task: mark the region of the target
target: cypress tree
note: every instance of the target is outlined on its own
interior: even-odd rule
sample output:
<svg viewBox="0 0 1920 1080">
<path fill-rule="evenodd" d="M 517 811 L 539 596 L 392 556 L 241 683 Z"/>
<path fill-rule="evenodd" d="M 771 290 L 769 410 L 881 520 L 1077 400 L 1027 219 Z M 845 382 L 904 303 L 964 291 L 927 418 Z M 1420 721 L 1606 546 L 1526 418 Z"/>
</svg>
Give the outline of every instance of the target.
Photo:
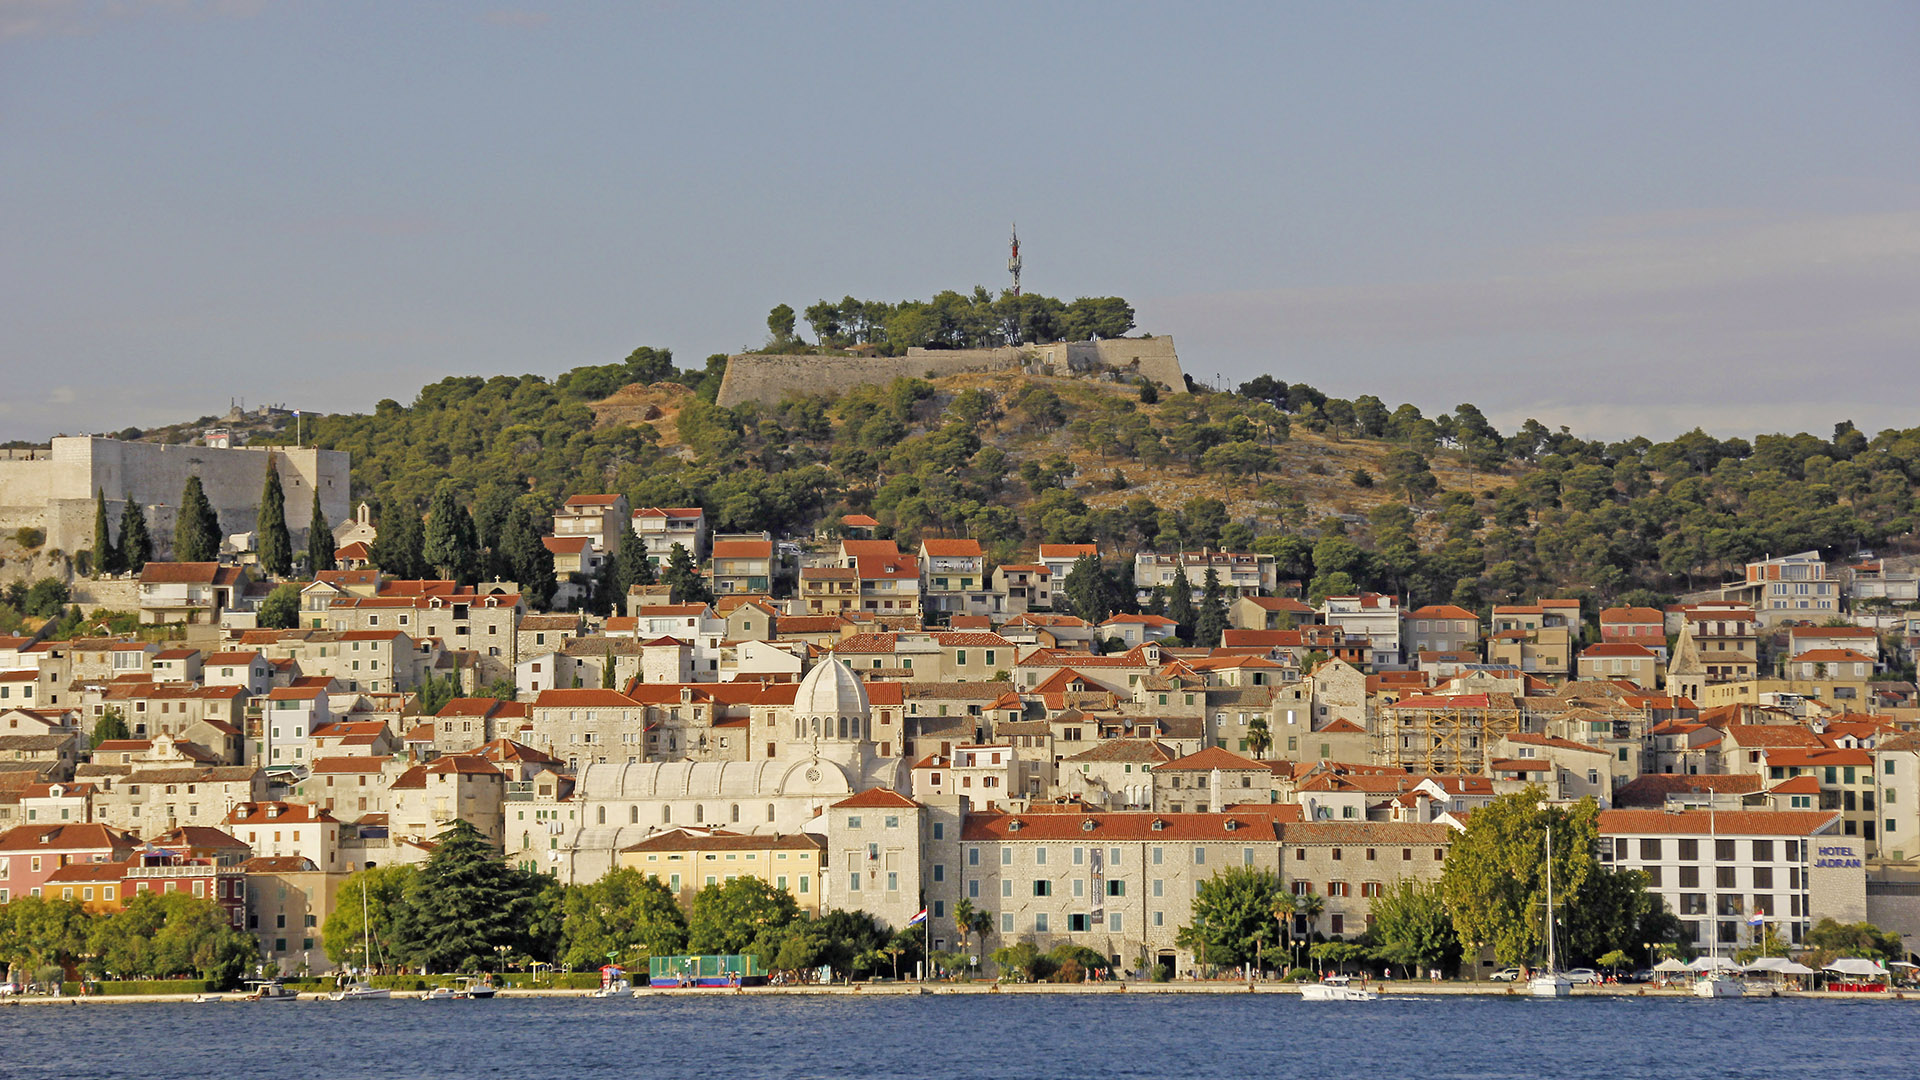
<svg viewBox="0 0 1920 1080">
<path fill-rule="evenodd" d="M 1218 647 L 1227 624 L 1227 607 L 1223 589 L 1216 570 L 1210 566 L 1205 576 L 1203 600 L 1196 617 L 1194 644 L 1211 648 Z"/>
<path fill-rule="evenodd" d="M 400 579 L 417 579 L 425 576 L 424 561 L 421 554 L 423 541 L 422 526 L 418 514 L 402 500 L 393 499 L 383 503 L 373 553 L 375 563 L 381 571 Z"/>
<path fill-rule="evenodd" d="M 285 497 L 274 455 L 270 452 L 257 520 L 258 552 L 259 563 L 268 573 L 276 577 L 284 577 L 292 572 L 293 554 L 289 532 L 286 524 Z"/>
<path fill-rule="evenodd" d="M 424 562 L 433 568 L 443 578 L 461 581 L 471 581 L 476 577 L 479 551 L 472 518 L 464 508 L 458 505 L 453 480 L 442 480 L 436 489 L 429 510 L 421 552 Z"/>
<path fill-rule="evenodd" d="M 152 543 L 143 509 L 129 493 L 124 499 L 121 527 L 120 562 L 126 570 L 136 573 L 141 572 L 152 555 Z"/>
<path fill-rule="evenodd" d="M 1185 576 L 1185 568 L 1181 566 L 1169 590 L 1166 608 L 1166 616 L 1178 624 L 1176 632 L 1183 642 L 1192 642 L 1198 616 L 1191 596 L 1191 583 Z"/>
<path fill-rule="evenodd" d="M 530 509 L 523 503 L 515 506 L 508 515 L 501 532 L 499 560 L 527 597 L 532 607 L 544 610 L 549 604 L 556 587 L 552 553 L 544 546 L 542 535 Z"/>
<path fill-rule="evenodd" d="M 95 578 L 104 573 L 117 572 L 121 567 L 120 554 L 113 543 L 105 505 L 103 489 L 97 489 L 94 528 L 93 565 Z"/>
<path fill-rule="evenodd" d="M 200 478 L 196 475 L 188 478 L 184 488 L 175 528 L 173 557 L 176 562 L 209 562 L 218 559 L 221 541 L 221 534 L 218 516 L 205 495 Z"/>
<path fill-rule="evenodd" d="M 315 574 L 336 569 L 335 548 L 332 532 L 323 512 L 319 494 L 317 490 L 313 494 L 312 509 L 308 533 L 308 559 L 310 572 Z"/>
</svg>

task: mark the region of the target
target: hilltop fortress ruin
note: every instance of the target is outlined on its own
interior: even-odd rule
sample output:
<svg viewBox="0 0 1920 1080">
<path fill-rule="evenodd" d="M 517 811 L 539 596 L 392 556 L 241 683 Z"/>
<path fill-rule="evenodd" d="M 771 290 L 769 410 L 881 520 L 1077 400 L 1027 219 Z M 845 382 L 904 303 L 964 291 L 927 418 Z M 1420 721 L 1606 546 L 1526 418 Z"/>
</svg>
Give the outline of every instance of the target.
<svg viewBox="0 0 1920 1080">
<path fill-rule="evenodd" d="M 841 393 L 860 385 L 885 384 L 902 377 L 929 378 L 980 372 L 1008 372 L 1154 382 L 1170 392 L 1185 393 L 1187 387 L 1172 337 L 1166 335 L 985 349 L 937 350 L 911 347 L 903 358 L 799 354 L 743 354 L 731 356 L 717 398 L 719 405 L 729 407 L 750 401 L 774 405 L 786 397 Z"/>
<path fill-rule="evenodd" d="M 188 476 L 197 474 L 226 534 L 253 531 L 269 458 L 279 471 L 285 495 L 287 525 L 297 547 L 304 546 L 313 492 L 319 491 L 322 510 L 329 522 L 343 522 L 349 515 L 349 453 L 301 447 L 228 448 L 134 442 L 83 436 L 53 438 L 48 449 L 0 450 L 0 531 L 29 527 L 44 530 L 46 547 L 71 553 L 92 548 L 96 493 L 104 493 L 108 516 L 117 544 L 122 507 L 129 498 L 143 506 L 158 555 L 170 549 L 176 511 Z"/>
</svg>

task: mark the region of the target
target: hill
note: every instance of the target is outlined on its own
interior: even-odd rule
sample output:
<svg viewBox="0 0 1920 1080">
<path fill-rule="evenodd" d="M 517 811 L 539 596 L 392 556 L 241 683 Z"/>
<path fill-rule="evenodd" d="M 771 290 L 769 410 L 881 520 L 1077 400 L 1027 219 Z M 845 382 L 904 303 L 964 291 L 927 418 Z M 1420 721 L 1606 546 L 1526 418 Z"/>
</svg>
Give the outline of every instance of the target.
<svg viewBox="0 0 1920 1080">
<path fill-rule="evenodd" d="M 1916 550 L 1920 428 L 1866 435 L 1843 423 L 1828 438 L 1804 433 L 1719 440 L 1696 431 L 1668 441 L 1595 442 L 1532 422 L 1502 434 L 1469 403 L 1430 418 L 1410 403 L 1391 408 L 1371 395 L 1347 401 L 1263 375 L 1233 390 L 1170 394 L 1094 379 L 986 372 L 855 387 L 841 394 L 721 408 L 714 403 L 726 358 L 677 372 L 664 350 L 639 349 L 623 363 L 576 369 L 551 380 L 536 375 L 450 378 L 423 388 L 410 405 L 383 399 L 371 413 L 308 417 L 306 442 L 353 453 L 356 496 L 419 512 L 444 482 L 488 529 L 516 502 L 538 519 L 575 492 L 620 491 L 635 505 L 703 505 L 718 530 L 802 535 L 831 527 L 844 512 L 872 513 L 906 546 L 924 535 L 974 535 L 1001 561 L 1043 542 L 1101 541 L 1116 558 L 1138 548 L 1250 547 L 1279 555 L 1283 573 L 1318 594 L 1364 588 L 1475 607 L 1553 593 L 1649 603 L 1722 578 L 1754 557 L 1815 548 L 1842 557 L 1868 546 L 1886 553 Z M 277 419 L 256 425 L 255 443 L 291 440 Z"/>
</svg>

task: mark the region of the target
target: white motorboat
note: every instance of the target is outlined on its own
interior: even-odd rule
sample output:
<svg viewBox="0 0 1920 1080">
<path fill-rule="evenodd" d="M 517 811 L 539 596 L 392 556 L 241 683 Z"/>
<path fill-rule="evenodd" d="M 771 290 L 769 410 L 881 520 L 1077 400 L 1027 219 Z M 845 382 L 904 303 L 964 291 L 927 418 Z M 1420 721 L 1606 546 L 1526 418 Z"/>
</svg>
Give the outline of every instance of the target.
<svg viewBox="0 0 1920 1080">
<path fill-rule="evenodd" d="M 1706 998 L 1736 998 L 1744 996 L 1745 990 L 1743 983 L 1733 977 L 1729 972 L 1722 970 L 1714 970 L 1702 974 L 1695 984 L 1694 991 L 1695 996 Z"/>
<path fill-rule="evenodd" d="M 391 997 L 391 989 L 373 987 L 363 982 L 343 983 L 340 988 L 326 995 L 329 1001 L 373 1000 L 385 1000 Z"/>
<path fill-rule="evenodd" d="M 248 1001 L 296 1001 L 300 995 L 279 980 L 249 980 L 246 985 L 251 988 L 241 999 Z"/>
<path fill-rule="evenodd" d="M 588 996 L 594 998 L 604 998 L 627 997 L 632 996 L 633 987 L 630 981 L 623 978 L 608 981 L 598 988 L 589 992 Z"/>
<path fill-rule="evenodd" d="M 194 1003 L 217 1003 L 225 1000 L 225 995 L 217 993 L 203 993 L 197 995 L 192 999 Z"/>
<path fill-rule="evenodd" d="M 469 977 L 462 977 L 452 995 L 453 997 L 463 999 L 491 999 L 496 996 L 497 988 L 486 979 L 476 979 Z"/>
<path fill-rule="evenodd" d="M 450 987 L 434 987 L 424 994 L 421 1000 L 429 1001 L 446 1000 L 453 1000 L 463 996 Z"/>
<path fill-rule="evenodd" d="M 1378 999 L 1378 993 L 1370 988 L 1353 986 L 1348 977 L 1337 977 L 1314 983 L 1302 984 L 1300 992 L 1302 1001 L 1373 1001 Z"/>
</svg>

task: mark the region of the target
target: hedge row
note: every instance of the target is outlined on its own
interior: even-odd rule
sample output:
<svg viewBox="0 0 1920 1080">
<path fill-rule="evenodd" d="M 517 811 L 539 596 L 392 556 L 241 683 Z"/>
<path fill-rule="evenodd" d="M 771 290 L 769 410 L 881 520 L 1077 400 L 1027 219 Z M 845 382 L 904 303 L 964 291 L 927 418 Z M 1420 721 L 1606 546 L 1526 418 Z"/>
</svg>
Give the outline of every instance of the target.
<svg viewBox="0 0 1920 1080">
<path fill-rule="evenodd" d="M 197 994 L 210 992 L 212 984 L 205 980 L 127 980 L 123 981 L 103 981 L 96 984 L 98 993 L 105 995 L 138 995 Z"/>
</svg>

